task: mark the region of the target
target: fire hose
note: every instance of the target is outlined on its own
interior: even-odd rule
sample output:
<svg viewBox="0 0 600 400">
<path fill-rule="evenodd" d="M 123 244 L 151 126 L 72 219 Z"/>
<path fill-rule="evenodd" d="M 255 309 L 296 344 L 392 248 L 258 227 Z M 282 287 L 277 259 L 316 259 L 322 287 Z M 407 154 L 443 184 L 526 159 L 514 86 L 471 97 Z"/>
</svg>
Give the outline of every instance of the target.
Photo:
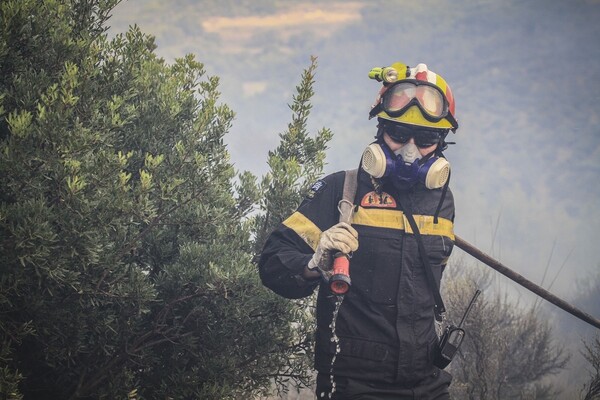
<svg viewBox="0 0 600 400">
<path fill-rule="evenodd" d="M 600 320 L 582 311 L 551 293 L 538 285 L 530 281 L 521 275 L 515 272 L 481 251 L 458 236 L 455 236 L 455 245 L 470 255 L 527 289 L 558 307 L 593 326 L 600 329 Z"/>
</svg>

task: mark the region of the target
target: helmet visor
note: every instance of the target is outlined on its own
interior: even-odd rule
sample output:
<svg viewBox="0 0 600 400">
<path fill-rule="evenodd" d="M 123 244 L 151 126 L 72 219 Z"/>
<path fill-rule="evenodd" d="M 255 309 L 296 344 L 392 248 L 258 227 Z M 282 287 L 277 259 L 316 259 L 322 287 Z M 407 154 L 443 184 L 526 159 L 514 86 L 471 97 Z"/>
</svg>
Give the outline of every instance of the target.
<svg viewBox="0 0 600 400">
<path fill-rule="evenodd" d="M 405 81 L 396 84 L 387 89 L 383 96 L 382 102 L 383 110 L 392 117 L 397 117 L 403 114 L 411 105 L 417 105 L 427 119 L 438 120 L 443 118 L 447 115 L 448 107 L 442 92 L 436 87 L 426 82 L 419 81 L 417 82 L 409 82 Z"/>
</svg>

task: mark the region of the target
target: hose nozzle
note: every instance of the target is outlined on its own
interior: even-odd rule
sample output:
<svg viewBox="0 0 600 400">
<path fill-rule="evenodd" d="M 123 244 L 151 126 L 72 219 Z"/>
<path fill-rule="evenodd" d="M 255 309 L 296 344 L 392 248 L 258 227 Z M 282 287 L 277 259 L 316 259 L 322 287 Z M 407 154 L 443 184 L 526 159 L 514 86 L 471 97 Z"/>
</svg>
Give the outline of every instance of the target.
<svg viewBox="0 0 600 400">
<path fill-rule="evenodd" d="M 351 280 L 349 274 L 349 256 L 343 253 L 339 252 L 334 255 L 333 268 L 333 273 L 329 281 L 329 285 L 330 289 L 334 294 L 339 295 L 345 295 L 349 291 L 351 284 Z"/>
</svg>

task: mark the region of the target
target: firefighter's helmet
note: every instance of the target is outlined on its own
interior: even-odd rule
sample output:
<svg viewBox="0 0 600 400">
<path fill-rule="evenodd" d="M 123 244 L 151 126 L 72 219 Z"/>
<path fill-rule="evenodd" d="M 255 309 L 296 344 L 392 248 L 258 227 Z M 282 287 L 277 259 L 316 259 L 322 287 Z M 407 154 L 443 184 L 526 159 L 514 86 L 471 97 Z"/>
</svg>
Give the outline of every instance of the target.
<svg viewBox="0 0 600 400">
<path fill-rule="evenodd" d="M 398 61 L 389 67 L 373 68 L 368 77 L 384 83 L 370 113 L 370 117 L 377 117 L 387 120 L 404 124 L 439 129 L 448 129 L 454 131 L 459 127 L 455 115 L 455 101 L 450 87 L 441 76 L 429 70 L 425 64 L 420 64 L 412 68 Z"/>
</svg>

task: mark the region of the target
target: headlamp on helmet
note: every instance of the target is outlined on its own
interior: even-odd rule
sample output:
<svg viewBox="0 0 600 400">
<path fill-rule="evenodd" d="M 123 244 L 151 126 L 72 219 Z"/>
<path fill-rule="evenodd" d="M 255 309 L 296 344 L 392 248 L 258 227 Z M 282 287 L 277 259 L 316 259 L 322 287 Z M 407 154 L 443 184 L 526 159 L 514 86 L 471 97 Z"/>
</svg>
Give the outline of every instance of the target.
<svg viewBox="0 0 600 400">
<path fill-rule="evenodd" d="M 374 67 L 369 73 L 369 78 L 377 80 L 379 82 L 392 83 L 398 81 L 398 71 L 391 67 Z"/>
<path fill-rule="evenodd" d="M 369 77 L 384 84 L 370 113 L 370 118 L 375 116 L 394 122 L 423 127 L 438 129 L 450 129 L 454 131 L 459 127 L 454 115 L 455 105 L 453 94 L 450 87 L 442 77 L 428 69 L 424 63 L 412 68 L 399 62 L 393 64 L 389 67 L 377 67 L 370 70 Z"/>
<path fill-rule="evenodd" d="M 389 67 L 373 67 L 369 73 L 369 78 L 385 84 L 394 83 L 400 79 L 404 79 L 410 75 L 409 67 L 406 65 L 398 62 Z"/>
</svg>

